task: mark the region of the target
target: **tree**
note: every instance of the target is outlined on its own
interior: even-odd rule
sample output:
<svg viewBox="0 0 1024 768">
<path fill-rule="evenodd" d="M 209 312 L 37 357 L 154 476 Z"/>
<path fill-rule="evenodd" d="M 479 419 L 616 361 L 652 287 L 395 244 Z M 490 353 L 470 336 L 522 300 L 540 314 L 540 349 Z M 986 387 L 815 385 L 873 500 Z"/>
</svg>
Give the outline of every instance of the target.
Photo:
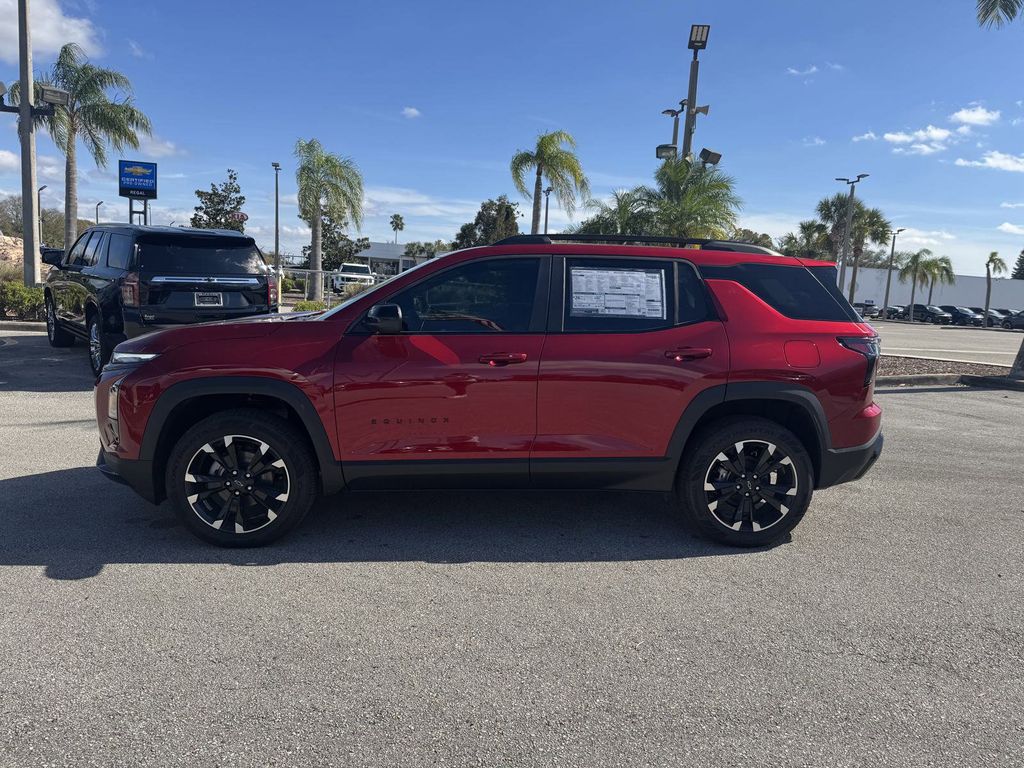
<svg viewBox="0 0 1024 768">
<path fill-rule="evenodd" d="M 546 179 L 561 207 L 571 216 L 575 208 L 577 193 L 585 200 L 590 196 L 589 184 L 579 160 L 573 151 L 577 145 L 574 138 L 565 131 L 558 130 L 539 135 L 534 150 L 519 150 L 511 160 L 510 169 L 516 189 L 533 202 L 531 233 L 537 235 L 540 225 L 542 188 Z M 526 174 L 531 170 L 536 171 L 532 193 L 527 189 Z"/>
<path fill-rule="evenodd" d="M 241 194 L 236 172 L 232 169 L 227 169 L 227 180 L 218 185 L 211 184 L 208 193 L 198 189 L 194 191 L 199 201 L 190 222 L 192 227 L 203 229 L 231 229 L 244 233 L 244 217 L 241 210 L 247 199 Z"/>
<path fill-rule="evenodd" d="M 316 138 L 307 141 L 297 140 L 295 147 L 295 155 L 299 162 L 297 173 L 299 216 L 311 226 L 310 260 L 312 269 L 318 271 L 323 269 L 321 230 L 324 214 L 330 214 L 334 219 L 351 221 L 357 228 L 361 227 L 363 207 L 363 179 L 352 159 L 327 152 Z M 323 300 L 323 279 L 313 279 L 312 294 L 308 297 L 314 300 Z"/>
<path fill-rule="evenodd" d="M 593 215 L 570 230 L 577 234 L 596 234 L 641 235 L 650 234 L 652 217 L 644 195 L 638 190 L 619 190 L 614 192 L 611 203 L 591 199 L 586 203 L 586 207 L 594 211 Z"/>
<path fill-rule="evenodd" d="M 831 256 L 837 263 L 840 259 L 842 250 L 842 243 L 845 231 L 846 212 L 849 199 L 845 194 L 837 193 L 829 197 L 824 198 L 817 204 L 816 211 L 819 221 L 827 230 Z"/>
<path fill-rule="evenodd" d="M 395 233 L 395 242 L 397 245 L 398 239 L 398 232 L 404 230 L 405 226 L 403 217 L 399 214 L 393 214 L 390 219 L 390 226 Z"/>
<path fill-rule="evenodd" d="M 900 282 L 911 281 L 912 290 L 910 302 L 907 309 L 908 319 L 913 323 L 913 305 L 915 301 L 917 286 L 925 287 L 929 284 L 930 278 L 927 271 L 927 262 L 933 253 L 928 249 L 922 249 L 910 255 L 904 262 L 898 274 Z"/>
<path fill-rule="evenodd" d="M 765 233 L 758 233 L 752 230 L 745 228 L 737 228 L 730 234 L 729 239 L 735 241 L 742 242 L 773 249 L 775 247 L 771 236 Z"/>
<path fill-rule="evenodd" d="M 887 242 L 891 228 L 891 224 L 878 208 L 867 208 L 859 204 L 855 205 L 852 226 L 852 242 L 853 260 L 848 299 L 852 304 L 854 297 L 857 275 L 863 253 L 868 242 L 881 246 Z"/>
<path fill-rule="evenodd" d="M 325 271 L 334 271 L 339 269 L 343 263 L 358 261 L 356 255 L 370 247 L 370 240 L 364 236 L 352 241 L 345 232 L 348 223 L 344 220 L 338 221 L 331 215 L 326 213 L 322 216 L 321 229 L 321 249 L 322 253 L 321 268 Z M 304 260 L 300 268 L 309 269 L 312 247 L 305 245 L 302 249 Z"/>
<path fill-rule="evenodd" d="M 929 284 L 928 305 L 932 304 L 933 293 L 936 282 L 949 285 L 955 284 L 955 275 L 950 258 L 947 256 L 941 256 L 928 261 L 926 268 L 929 278 Z"/>
<path fill-rule="evenodd" d="M 505 238 L 519 234 L 519 226 L 517 220 L 520 215 L 517 203 L 511 203 L 505 195 L 501 195 L 495 200 L 490 199 L 482 203 L 474 221 L 463 225 L 460 229 L 452 245 L 456 249 L 460 249 L 491 244 Z"/>
<path fill-rule="evenodd" d="M 41 243 L 51 247 L 64 248 L 65 221 L 63 213 L 58 208 L 43 208 L 39 213 L 42 233 Z M 0 233 L 16 237 L 22 237 L 22 199 L 20 195 L 12 195 L 0 199 Z M 91 220 L 77 219 L 77 230 L 81 231 L 93 224 Z"/>
<path fill-rule="evenodd" d="M 1005 274 L 1007 271 L 1007 266 L 1004 260 L 999 256 L 997 252 L 991 252 L 985 264 L 986 272 L 986 296 L 984 308 L 984 321 L 987 325 L 989 321 L 990 300 L 992 279 L 993 275 Z M 1024 342 L 1021 347 L 1024 348 Z"/>
<path fill-rule="evenodd" d="M 433 242 L 425 242 L 413 241 L 406 244 L 403 255 L 410 258 L 424 258 L 428 259 L 436 257 L 439 254 L 453 250 L 453 244 L 443 240 L 437 240 Z"/>
<path fill-rule="evenodd" d="M 827 227 L 819 221 L 813 220 L 807 220 L 799 222 L 797 233 L 788 233 L 780 238 L 777 244 L 777 250 L 788 256 L 794 256 L 819 260 L 827 260 L 831 258 Z"/>
<path fill-rule="evenodd" d="M 122 73 L 90 64 L 78 44 L 68 43 L 63 46 L 49 74 L 35 81 L 37 90 L 46 84 L 69 92 L 69 104 L 55 106 L 53 115 L 36 117 L 35 121 L 46 129 L 55 144 L 65 154 L 65 211 L 70 213 L 65 222 L 64 242 L 70 244 L 76 239 L 78 202 L 76 152 L 79 137 L 98 167 L 105 167 L 107 159 L 107 145 L 112 146 L 120 154 L 125 147 L 139 148 L 139 133 L 149 135 L 152 131 L 150 120 L 132 102 L 130 80 Z M 11 89 L 13 102 L 17 104 L 20 94 L 20 83 L 15 83 Z M 112 99 L 107 91 L 116 91 Z"/>
<path fill-rule="evenodd" d="M 643 187 L 638 189 L 652 214 L 652 234 L 677 237 L 722 239 L 735 229 L 738 210 L 741 202 L 734 190 L 734 180 L 716 167 L 697 166 L 684 159 L 665 160 L 655 173 L 655 188 Z"/>
<path fill-rule="evenodd" d="M 1024 280 L 1024 249 L 1022 249 L 1016 260 L 1015 265 L 1011 274 L 1011 279 Z"/>
<path fill-rule="evenodd" d="M 977 17 L 979 25 L 987 27 L 1000 27 L 1005 23 L 1013 21 L 1024 8 L 1024 0 L 977 0 Z"/>
</svg>

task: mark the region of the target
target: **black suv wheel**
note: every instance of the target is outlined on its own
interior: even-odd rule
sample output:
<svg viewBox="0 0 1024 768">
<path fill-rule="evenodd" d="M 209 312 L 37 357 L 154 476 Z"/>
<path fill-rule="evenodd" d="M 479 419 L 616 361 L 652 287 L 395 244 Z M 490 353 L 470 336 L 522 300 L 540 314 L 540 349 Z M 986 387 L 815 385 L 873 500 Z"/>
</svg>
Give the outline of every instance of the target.
<svg viewBox="0 0 1024 768">
<path fill-rule="evenodd" d="M 54 305 L 52 298 L 47 296 L 45 302 L 47 332 L 49 344 L 54 347 L 68 347 L 73 345 L 74 341 L 74 337 L 67 331 L 59 326 Z"/>
<path fill-rule="evenodd" d="M 112 350 L 108 339 L 102 328 L 102 318 L 98 311 L 94 311 L 89 317 L 87 324 L 89 355 L 90 366 L 94 375 L 99 376 L 103 367 L 109 360 Z"/>
<path fill-rule="evenodd" d="M 259 546 L 281 537 L 298 524 L 307 513 L 317 494 L 317 473 L 314 459 L 303 436 L 284 419 L 258 410 L 238 409 L 213 415 L 195 424 L 178 441 L 170 453 L 165 476 L 167 495 L 176 512 L 189 530 L 202 539 L 223 546 Z"/>
<path fill-rule="evenodd" d="M 810 502 L 814 476 L 810 459 L 802 444 L 790 431 L 767 419 L 742 416 L 723 419 L 707 426 L 697 435 L 681 464 L 677 489 L 686 519 L 703 535 L 731 546 L 751 547 L 770 544 L 790 532 L 800 522 Z"/>
</svg>

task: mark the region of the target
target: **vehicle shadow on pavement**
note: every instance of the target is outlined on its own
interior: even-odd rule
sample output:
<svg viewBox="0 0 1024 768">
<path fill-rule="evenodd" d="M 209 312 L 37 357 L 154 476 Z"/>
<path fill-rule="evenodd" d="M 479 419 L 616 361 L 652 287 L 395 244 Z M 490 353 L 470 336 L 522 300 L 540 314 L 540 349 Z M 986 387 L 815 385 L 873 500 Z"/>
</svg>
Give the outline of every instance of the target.
<svg viewBox="0 0 1024 768">
<path fill-rule="evenodd" d="M 39 333 L 20 333 L 10 332 L 0 337 L 0 392 L 82 392 L 91 390 L 94 384 L 85 344 L 79 340 L 70 348 L 50 348 L 46 335 Z"/>
<path fill-rule="evenodd" d="M 621 492 L 455 491 L 348 493 L 321 500 L 298 529 L 277 544 L 255 549 L 222 549 L 197 540 L 180 524 L 166 505 L 157 508 L 103 477 L 93 467 L 85 467 L 0 480 L 0 566 L 44 566 L 48 578 L 70 580 L 94 577 L 109 563 L 182 563 L 272 566 L 287 563 L 420 561 L 434 563 L 500 562 L 590 562 L 671 559 L 742 554 L 753 551 L 723 547 L 696 537 L 681 525 L 678 513 L 665 495 Z"/>
</svg>

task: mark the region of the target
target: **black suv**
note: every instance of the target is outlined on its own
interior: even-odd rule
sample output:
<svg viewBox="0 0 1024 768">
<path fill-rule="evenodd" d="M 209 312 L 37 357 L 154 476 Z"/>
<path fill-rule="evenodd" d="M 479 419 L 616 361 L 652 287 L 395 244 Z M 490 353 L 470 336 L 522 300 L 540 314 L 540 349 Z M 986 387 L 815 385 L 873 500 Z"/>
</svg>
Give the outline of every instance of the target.
<svg viewBox="0 0 1024 768">
<path fill-rule="evenodd" d="M 969 308 L 952 305 L 941 305 L 940 308 L 951 315 L 953 325 L 962 326 L 983 326 L 983 318 L 981 314 L 973 311 Z"/>
<path fill-rule="evenodd" d="M 951 314 L 934 305 L 914 304 L 906 309 L 909 316 L 912 311 L 912 319 L 916 321 L 922 321 L 937 324 L 946 324 L 951 323 L 953 319 Z"/>
<path fill-rule="evenodd" d="M 68 252 L 47 252 L 42 259 L 52 267 L 44 283 L 48 338 L 52 347 L 70 346 L 77 336 L 88 341 L 91 368 L 97 376 L 118 342 L 155 330 L 183 324 L 234 319 L 277 311 L 277 287 L 252 237 L 230 230 L 207 230 L 150 226 L 106 224 L 87 229 Z"/>
</svg>

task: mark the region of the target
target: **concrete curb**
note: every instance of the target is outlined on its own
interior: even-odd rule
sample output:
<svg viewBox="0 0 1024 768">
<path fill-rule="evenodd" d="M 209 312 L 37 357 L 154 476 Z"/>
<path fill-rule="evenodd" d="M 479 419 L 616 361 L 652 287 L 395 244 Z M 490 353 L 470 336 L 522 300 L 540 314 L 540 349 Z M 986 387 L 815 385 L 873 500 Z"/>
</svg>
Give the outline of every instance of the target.
<svg viewBox="0 0 1024 768">
<path fill-rule="evenodd" d="M 29 331 L 46 332 L 46 322 L 20 321 L 12 321 L 0 320 L 0 331 L 8 330 L 15 331 Z"/>
<path fill-rule="evenodd" d="M 959 385 L 963 376 L 959 374 L 908 374 L 906 375 L 882 376 L 876 378 L 876 387 L 912 386 Z"/>
<path fill-rule="evenodd" d="M 987 331 L 996 331 L 1002 333 L 1017 333 L 1024 332 L 1024 329 L 1007 329 L 1000 327 L 988 327 L 986 328 L 974 326 L 964 326 L 944 325 L 940 327 L 944 330 L 964 330 Z M 920 325 L 920 323 L 915 324 Z"/>
<path fill-rule="evenodd" d="M 986 376 L 962 375 L 960 378 L 962 383 L 968 386 L 983 388 L 1003 389 L 1024 392 L 1024 379 L 1012 379 L 1008 377 L 994 376 Z"/>
<path fill-rule="evenodd" d="M 882 351 L 882 357 L 900 358 L 905 359 L 935 361 L 987 366 L 1010 369 L 1012 366 L 999 363 L 987 362 L 971 360 L 930 357 L 887 352 Z"/>
</svg>

